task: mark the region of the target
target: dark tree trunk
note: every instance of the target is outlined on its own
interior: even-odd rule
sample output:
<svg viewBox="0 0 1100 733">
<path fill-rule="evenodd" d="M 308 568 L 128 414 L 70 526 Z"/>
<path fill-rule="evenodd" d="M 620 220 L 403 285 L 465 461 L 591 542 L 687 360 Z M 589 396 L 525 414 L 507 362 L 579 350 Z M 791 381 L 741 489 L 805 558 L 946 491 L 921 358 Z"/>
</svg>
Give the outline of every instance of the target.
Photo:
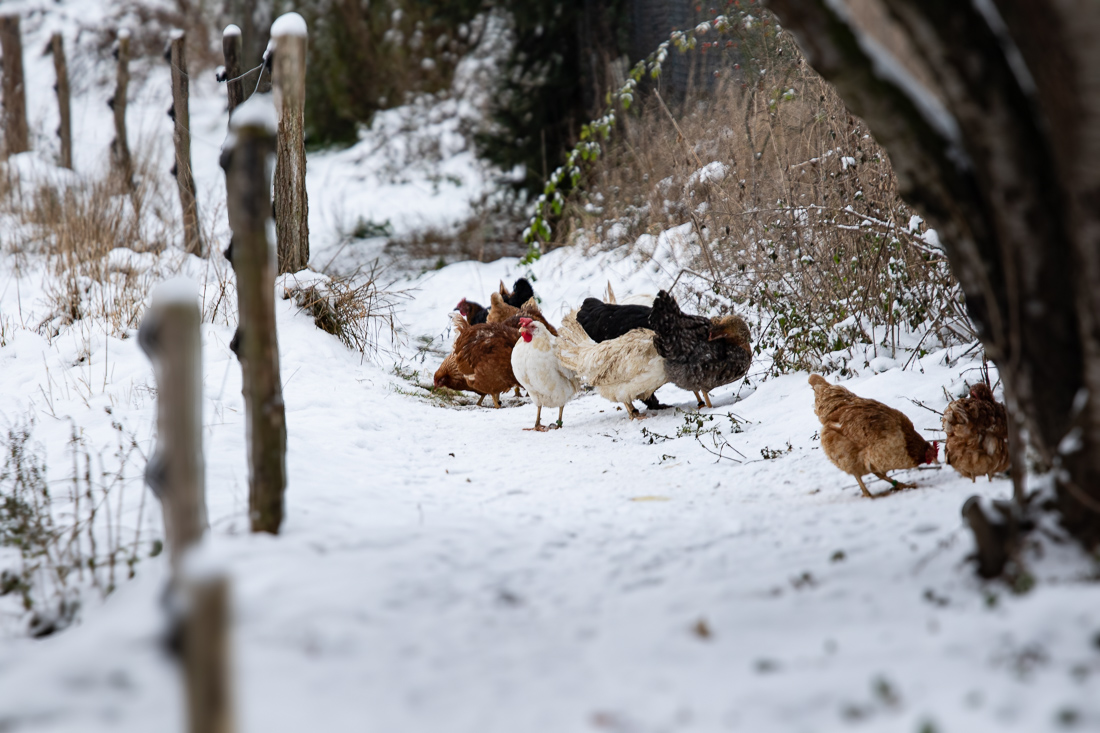
<svg viewBox="0 0 1100 733">
<path fill-rule="evenodd" d="M 891 156 L 902 196 L 938 230 L 984 345 L 1003 377 L 1008 405 L 1040 457 L 1054 469 L 1063 525 L 1089 548 L 1100 544 L 1100 74 L 1100 6 L 1086 0 L 999 0 L 977 3 L 948 0 L 881 0 L 928 69 L 936 88 L 923 94 L 904 91 L 910 85 L 875 62 L 863 35 L 826 0 L 770 0 L 769 5 L 797 38 L 811 64 L 836 87 L 853 112 L 863 117 Z"/>
</svg>

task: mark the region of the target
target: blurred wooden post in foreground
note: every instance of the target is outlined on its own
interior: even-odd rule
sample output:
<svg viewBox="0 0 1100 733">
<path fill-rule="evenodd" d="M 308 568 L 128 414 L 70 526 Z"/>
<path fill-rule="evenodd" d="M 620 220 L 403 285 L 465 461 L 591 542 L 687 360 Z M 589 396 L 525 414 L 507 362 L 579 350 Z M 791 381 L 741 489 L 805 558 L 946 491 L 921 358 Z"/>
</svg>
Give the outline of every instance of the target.
<svg viewBox="0 0 1100 733">
<path fill-rule="evenodd" d="M 111 161 L 114 173 L 123 183 L 127 189 L 132 188 L 132 161 L 128 141 L 126 125 L 126 115 L 129 77 L 130 33 L 128 29 L 119 29 L 114 53 L 117 60 L 116 89 L 108 104 L 114 115 L 115 138 L 111 144 Z"/>
<path fill-rule="evenodd" d="M 29 134 L 26 113 L 26 107 L 20 20 L 18 15 L 2 15 L 0 19 L 0 53 L 2 53 L 4 145 L 3 150 L 3 158 L 29 150 Z"/>
<path fill-rule="evenodd" d="M 222 152 L 221 164 L 226 173 L 227 203 L 232 238 L 227 255 L 236 273 L 238 290 L 239 326 L 231 346 L 241 362 L 249 457 L 249 501 L 252 530 L 278 533 L 284 515 L 286 430 L 284 405 L 282 396 L 274 306 L 275 264 L 267 234 L 267 226 L 271 213 L 271 179 L 270 158 L 275 149 L 276 119 L 271 100 L 267 95 L 254 95 L 236 109 L 230 121 L 230 133 Z"/>
<path fill-rule="evenodd" d="M 236 108 L 244 101 L 244 92 L 243 81 L 239 78 L 242 73 L 242 42 L 241 31 L 238 26 L 231 24 L 224 29 L 222 37 L 222 45 L 224 60 L 224 80 L 227 86 L 228 106 L 228 111 L 231 116 Z"/>
<path fill-rule="evenodd" d="M 233 730 L 229 677 L 229 585 L 225 575 L 188 569 L 183 555 L 199 543 L 208 525 L 205 501 L 201 414 L 202 396 L 200 317 L 197 286 L 187 280 L 173 280 L 160 285 L 153 295 L 153 303 L 141 325 L 138 343 L 154 364 L 157 386 L 157 448 L 146 468 L 146 481 L 162 504 L 170 560 L 175 607 L 182 610 L 182 617 L 177 619 L 181 657 L 185 675 L 190 733 L 229 733 Z"/>
<path fill-rule="evenodd" d="M 184 248 L 186 252 L 203 257 L 203 246 L 200 234 L 196 190 L 191 164 L 189 106 L 189 82 L 185 44 L 185 33 L 181 30 L 172 31 L 168 56 L 171 67 L 173 106 L 170 115 L 174 122 L 174 136 L 176 159 L 174 171 L 178 186 L 183 216 L 184 238 Z"/>
<path fill-rule="evenodd" d="M 299 14 L 292 12 L 280 16 L 273 24 L 271 30 L 274 57 L 272 75 L 275 105 L 278 116 L 277 155 L 274 196 L 279 273 L 293 273 L 307 268 L 309 257 L 308 202 L 305 182 L 306 164 L 304 141 L 304 119 L 307 25 Z"/>
<path fill-rule="evenodd" d="M 58 100 L 60 122 L 58 130 L 60 141 L 60 166 L 69 169 L 73 169 L 72 154 L 71 115 L 70 92 L 67 64 L 61 32 L 54 32 L 52 36 L 47 52 L 52 54 L 56 76 L 55 88 Z"/>
<path fill-rule="evenodd" d="M 157 384 L 157 448 L 146 469 L 146 482 L 163 505 L 165 529 L 173 570 L 177 571 L 184 551 L 199 541 L 207 526 L 204 486 L 204 465 L 202 444 L 201 405 L 202 396 L 200 315 L 196 286 L 184 280 L 173 280 L 162 284 L 154 291 L 152 304 L 140 327 L 138 343 L 153 363 Z"/>
</svg>

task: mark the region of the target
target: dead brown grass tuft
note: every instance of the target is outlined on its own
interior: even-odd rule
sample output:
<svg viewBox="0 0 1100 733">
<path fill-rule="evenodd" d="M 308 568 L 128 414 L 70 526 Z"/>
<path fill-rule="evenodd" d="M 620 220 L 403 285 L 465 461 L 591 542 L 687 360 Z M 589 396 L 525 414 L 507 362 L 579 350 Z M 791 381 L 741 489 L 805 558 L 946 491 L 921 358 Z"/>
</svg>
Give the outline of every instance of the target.
<svg viewBox="0 0 1100 733">
<path fill-rule="evenodd" d="M 829 368 L 832 353 L 862 343 L 895 357 L 906 348 L 919 352 L 974 339 L 960 292 L 944 256 L 900 198 L 889 159 L 859 119 L 850 115 L 833 89 L 805 64 L 791 39 L 784 33 L 760 40 L 752 72 L 731 66 L 719 69 L 720 82 L 706 93 L 690 94 L 681 108 L 670 110 L 653 94 L 623 121 L 581 192 L 565 207 L 559 240 L 602 250 L 628 245 L 646 256 L 659 248 L 654 236 L 678 226 L 688 255 L 668 277 L 679 282 L 678 294 L 703 311 L 728 308 L 730 300 L 759 311 L 757 346 L 775 349 L 774 371 Z"/>
</svg>

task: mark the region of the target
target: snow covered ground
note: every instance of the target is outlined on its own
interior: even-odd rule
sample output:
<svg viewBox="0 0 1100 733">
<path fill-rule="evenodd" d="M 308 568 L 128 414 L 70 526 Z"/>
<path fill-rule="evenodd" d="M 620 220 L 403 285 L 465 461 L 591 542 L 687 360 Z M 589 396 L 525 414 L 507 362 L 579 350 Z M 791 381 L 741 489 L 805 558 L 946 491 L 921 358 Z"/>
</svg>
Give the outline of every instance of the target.
<svg viewBox="0 0 1100 733">
<path fill-rule="evenodd" d="M 871 502 L 821 454 L 806 374 L 735 384 L 714 392 L 716 408 L 696 413 L 692 396 L 667 385 L 658 396 L 679 407 L 637 423 L 593 393 L 567 405 L 563 430 L 530 433 L 535 407 L 510 397 L 504 410 L 442 406 L 413 384 L 429 380 L 450 340 L 449 312 L 462 296 L 485 302 L 501 278 L 508 284 L 529 270 L 508 259 L 490 263 L 460 263 L 410 279 L 399 342 L 372 361 L 350 351 L 287 300 L 276 300 L 288 433 L 287 519 L 280 537 L 249 535 L 240 369 L 228 346 L 235 324 L 222 318 L 203 325 L 204 433 L 210 530 L 206 552 L 230 571 L 233 583 L 235 700 L 241 730 L 530 731 L 1038 731 L 1100 727 L 1100 594 L 1094 569 L 1071 547 L 1048 542 L 1030 560 L 1039 585 L 1024 595 L 978 582 L 965 559 L 971 544 L 958 512 L 966 496 L 1008 496 L 1008 481 L 971 484 L 946 467 L 905 473 L 920 487 Z M 180 730 L 181 688 L 176 665 L 161 649 L 164 555 L 146 560 L 104 600 L 87 588 L 78 624 L 41 640 L 26 638 L 26 615 L 11 596 L 0 598 L 0 731 Z M 93 452 L 111 456 L 121 427 L 147 456 L 152 446 L 155 403 L 151 368 L 133 338 L 106 337 L 103 325 L 78 321 L 50 341 L 34 330 L 47 308 L 42 264 L 0 253 L 0 322 L 6 323 L 0 355 L 0 419 L 11 425 L 33 412 L 52 480 L 63 487 L 72 472 L 68 444 L 74 424 Z M 311 231 L 317 268 L 337 252 L 347 223 L 359 216 L 407 227 L 461 216 L 487 185 L 487 175 L 456 139 L 444 162 L 461 182 L 431 187 L 437 168 L 386 180 L 369 135 L 359 147 L 310 158 Z M 672 238 L 653 260 L 555 250 L 529 268 L 552 321 L 611 282 L 620 297 L 669 285 Z M 930 436 L 940 418 L 909 400 L 940 410 L 976 366 L 956 351 L 930 354 L 909 371 L 864 369 L 847 386 L 902 409 Z M 209 144 L 192 148 L 208 229 L 225 237 L 217 154 L 225 123 L 220 89 L 204 78 L 193 81 L 193 126 Z M 110 135 L 102 88 L 90 83 L 79 98 L 86 110 L 76 146 L 78 174 L 95 175 Z M 158 69 L 140 89 L 133 114 L 168 159 L 167 69 Z M 53 130 L 50 61 L 27 52 L 29 107 L 39 129 Z M 168 250 L 150 270 L 150 278 L 182 272 L 214 291 L 218 276 L 212 264 Z M 85 17 L 99 4 L 68 1 L 29 31 L 28 49 L 39 48 L 64 13 Z M 130 468 L 122 515 L 132 529 L 141 494 L 140 461 Z M 150 502 L 141 518 L 147 537 L 160 536 L 158 511 Z M 13 549 L 0 547 L 0 567 L 19 562 Z M 47 171 L 42 154 L 25 156 Z"/>
</svg>

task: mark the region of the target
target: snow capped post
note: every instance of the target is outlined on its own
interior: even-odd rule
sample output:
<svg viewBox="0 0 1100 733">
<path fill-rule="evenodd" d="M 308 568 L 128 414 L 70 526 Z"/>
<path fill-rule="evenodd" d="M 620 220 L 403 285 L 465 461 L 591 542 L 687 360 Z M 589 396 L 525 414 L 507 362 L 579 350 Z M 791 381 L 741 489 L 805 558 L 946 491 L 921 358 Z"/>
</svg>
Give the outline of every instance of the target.
<svg viewBox="0 0 1100 733">
<path fill-rule="evenodd" d="M 171 67 L 173 105 L 170 115 L 174 122 L 174 136 L 176 159 L 174 170 L 178 186 L 183 216 L 185 252 L 203 256 L 203 246 L 200 234 L 196 190 L 191 167 L 189 105 L 189 81 L 185 45 L 185 33 L 177 28 L 171 35 L 168 57 Z"/>
<path fill-rule="evenodd" d="M 307 41 L 307 25 L 299 13 L 291 12 L 279 17 L 272 25 L 271 33 L 274 62 L 272 73 L 275 105 L 278 115 L 277 158 L 275 176 L 275 202 L 276 236 L 278 247 L 279 273 L 294 273 L 306 268 L 309 258 L 308 203 L 305 183 L 306 165 L 304 142 L 305 73 Z"/>
<path fill-rule="evenodd" d="M 61 166 L 69 169 L 73 168 L 72 157 L 70 89 L 68 79 L 67 62 L 64 50 L 63 38 L 60 32 L 54 32 L 51 36 L 51 40 L 46 52 L 52 55 L 55 67 L 56 79 L 55 89 L 58 100 L 60 123 L 57 131 L 60 139 L 60 162 Z"/>
<path fill-rule="evenodd" d="M 111 160 L 113 171 L 126 189 L 132 188 L 132 161 L 128 142 L 126 126 L 126 116 L 129 76 L 128 66 L 130 55 L 130 32 L 126 29 L 120 29 L 117 34 L 114 55 L 117 61 L 116 84 L 116 91 L 107 103 L 114 115 L 115 137 L 111 144 Z"/>
<path fill-rule="evenodd" d="M 208 524 L 204 488 L 204 464 L 202 442 L 202 392 L 200 315 L 197 286 L 189 280 L 175 279 L 161 284 L 153 293 L 151 306 L 139 329 L 139 344 L 153 363 L 157 386 L 157 447 L 146 468 L 145 480 L 162 504 L 166 534 L 173 570 L 177 572 L 183 552 L 199 541 Z"/>
<path fill-rule="evenodd" d="M 277 125 L 275 110 L 269 95 L 254 95 L 236 109 L 230 121 L 230 131 L 222 152 L 221 165 L 226 174 L 227 202 L 232 237 L 227 254 L 237 275 L 239 314 L 239 326 L 231 346 L 241 362 L 249 462 L 249 502 L 252 530 L 278 533 L 284 514 L 286 430 L 280 374 L 274 305 L 275 255 L 266 233 L 271 211 L 271 172 L 269 161 L 274 150 Z"/>
<path fill-rule="evenodd" d="M 240 27 L 230 23 L 224 30 L 222 37 L 222 45 L 224 60 L 224 78 L 227 85 L 228 107 L 229 114 L 232 115 L 237 106 L 244 102 L 244 89 L 241 74 L 242 40 Z"/>
<path fill-rule="evenodd" d="M 4 157 L 29 150 L 29 135 L 27 121 L 20 21 L 19 15 L 2 15 L 0 19 L 0 50 L 3 66 L 3 101 Z"/>
</svg>

